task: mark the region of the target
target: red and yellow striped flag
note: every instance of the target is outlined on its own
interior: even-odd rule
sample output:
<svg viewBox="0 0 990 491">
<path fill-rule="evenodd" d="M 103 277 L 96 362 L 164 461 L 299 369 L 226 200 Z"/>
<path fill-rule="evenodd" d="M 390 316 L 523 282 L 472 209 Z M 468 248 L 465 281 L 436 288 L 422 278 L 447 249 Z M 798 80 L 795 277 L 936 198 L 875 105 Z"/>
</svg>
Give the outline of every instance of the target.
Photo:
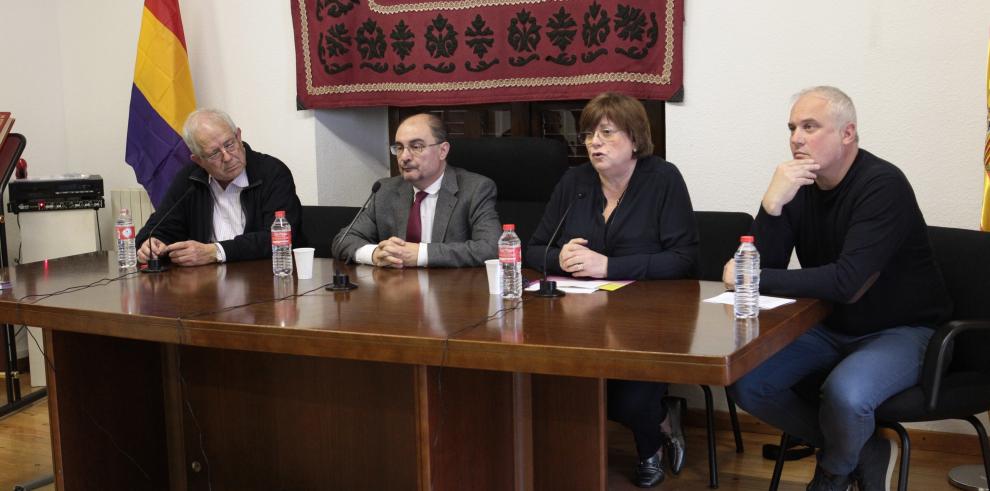
<svg viewBox="0 0 990 491">
<path fill-rule="evenodd" d="M 983 164 L 984 166 L 984 193 L 981 217 L 981 230 L 986 231 L 990 231 L 990 44 L 988 44 L 987 91 L 987 131 L 985 141 L 985 147 Z"/>
<path fill-rule="evenodd" d="M 189 150 L 181 136 L 184 120 L 196 107 L 194 91 L 189 66 L 178 0 L 145 0 L 139 38 L 129 114 L 125 161 L 133 167 L 137 180 L 148 191 L 153 205 L 157 207 L 166 192 L 174 174 L 183 166 L 191 163 Z"/>
</svg>

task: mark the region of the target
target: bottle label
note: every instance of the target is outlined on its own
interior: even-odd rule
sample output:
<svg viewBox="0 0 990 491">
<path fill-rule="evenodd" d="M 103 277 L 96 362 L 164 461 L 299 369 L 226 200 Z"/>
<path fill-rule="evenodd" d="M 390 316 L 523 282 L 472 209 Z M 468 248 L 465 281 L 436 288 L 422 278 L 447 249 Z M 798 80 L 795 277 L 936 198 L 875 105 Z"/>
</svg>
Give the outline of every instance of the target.
<svg viewBox="0 0 990 491">
<path fill-rule="evenodd" d="M 521 263 L 521 246 L 499 246 L 499 257 L 500 263 Z"/>
<path fill-rule="evenodd" d="M 117 226 L 115 227 L 117 238 L 117 240 L 129 240 L 135 238 L 134 227 L 132 226 Z"/>
<path fill-rule="evenodd" d="M 271 242 L 273 246 L 291 246 L 291 231 L 271 231 Z"/>
</svg>

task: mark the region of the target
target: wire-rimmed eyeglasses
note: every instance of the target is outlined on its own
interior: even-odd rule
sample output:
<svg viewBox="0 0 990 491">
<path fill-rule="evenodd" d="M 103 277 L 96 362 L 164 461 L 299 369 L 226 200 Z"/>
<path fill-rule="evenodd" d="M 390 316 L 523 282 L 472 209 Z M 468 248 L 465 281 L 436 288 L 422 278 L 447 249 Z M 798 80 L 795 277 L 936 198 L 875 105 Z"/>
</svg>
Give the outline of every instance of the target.
<svg viewBox="0 0 990 491">
<path fill-rule="evenodd" d="M 209 155 L 204 157 L 206 161 L 215 161 L 221 157 L 221 153 L 224 152 L 228 154 L 232 154 L 236 148 L 238 142 L 236 136 L 226 142 L 219 148 L 215 151 Z"/>
<path fill-rule="evenodd" d="M 612 141 L 623 130 L 607 127 L 601 127 L 603 128 L 598 128 L 593 131 L 585 131 L 578 134 L 579 141 L 583 142 L 585 144 L 590 144 L 593 140 L 596 134 L 604 141 Z"/>
<path fill-rule="evenodd" d="M 389 146 L 390 153 L 395 156 L 400 156 L 404 150 L 408 150 L 415 156 L 421 155 L 426 148 L 442 144 L 443 142 L 428 144 L 420 142 L 415 142 L 407 146 L 397 143 L 395 143 Z"/>
</svg>

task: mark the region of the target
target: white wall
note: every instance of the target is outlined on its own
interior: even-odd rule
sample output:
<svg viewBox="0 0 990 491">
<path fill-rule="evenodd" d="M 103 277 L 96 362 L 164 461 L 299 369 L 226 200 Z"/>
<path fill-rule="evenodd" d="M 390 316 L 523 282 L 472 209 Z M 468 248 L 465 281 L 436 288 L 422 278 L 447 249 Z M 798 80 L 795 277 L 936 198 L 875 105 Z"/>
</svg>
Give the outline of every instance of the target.
<svg viewBox="0 0 990 491">
<path fill-rule="evenodd" d="M 17 45 L 18 49 L 5 49 L 4 62 L 0 69 L 0 111 L 10 111 L 15 119 L 13 131 L 25 135 L 28 142 L 22 157 L 29 163 L 29 175 L 38 176 L 66 173 L 66 130 L 60 48 L 57 34 L 55 6 L 48 2 L 19 2 L 11 0 L 0 0 L 0 30 L 10 46 Z M 9 256 L 12 262 L 16 257 L 19 235 L 14 215 L 5 213 L 9 240 Z"/>
<path fill-rule="evenodd" d="M 985 86 L 990 1 L 963 0 L 950 3 L 888 0 L 876 1 L 844 0 L 812 4 L 782 0 L 765 0 L 753 2 L 686 1 L 684 102 L 667 106 L 667 157 L 683 171 L 696 209 L 755 211 L 775 166 L 789 157 L 786 126 L 791 95 L 808 85 L 833 84 L 848 92 L 857 106 L 862 146 L 902 168 L 912 183 L 929 224 L 978 229 L 982 189 L 982 152 L 986 127 Z"/>
<path fill-rule="evenodd" d="M 4 50 L 4 62 L 0 69 L 0 111 L 11 111 L 16 120 L 13 131 L 27 136 L 28 145 L 23 156 L 29 163 L 29 172 L 34 175 L 45 175 L 63 172 L 66 155 L 66 126 L 63 107 L 64 101 L 59 39 L 57 35 L 55 6 L 49 2 L 22 2 L 10 0 L 1 0 L 0 5 L 0 26 L 8 49 Z"/>
<path fill-rule="evenodd" d="M 842 0 L 814 3 L 768 0 L 738 1 L 686 1 L 685 44 L 685 102 L 667 106 L 667 156 L 684 172 L 696 209 L 755 211 L 774 166 L 788 157 L 786 123 L 790 95 L 808 85 L 831 84 L 845 89 L 857 104 L 863 146 L 900 166 L 912 182 L 929 224 L 977 228 L 982 188 L 981 158 L 986 119 L 984 89 L 990 4 L 984 0 L 956 0 L 950 4 L 917 0 Z M 293 171 L 301 200 L 306 204 L 360 205 L 375 177 L 387 175 L 387 129 L 384 109 L 296 111 L 293 34 L 288 2 L 180 1 L 198 104 L 228 109 L 253 147 L 283 159 Z M 0 110 L 13 110 L 17 130 L 28 135 L 27 157 L 33 176 L 82 171 L 103 174 L 107 190 L 136 185 L 131 169 L 123 162 L 128 106 L 142 1 L 103 0 L 39 2 L 0 0 L 0 32 L 16 43 L 0 73 Z M 105 244 L 109 243 L 109 215 L 101 217 Z"/>
<path fill-rule="evenodd" d="M 314 111 L 296 111 L 295 58 L 290 10 L 287 2 L 254 2 L 247 4 L 239 0 L 203 1 L 180 1 L 198 106 L 218 107 L 228 111 L 242 130 L 243 137 L 256 150 L 279 157 L 292 169 L 299 197 L 304 204 L 316 204 L 317 186 L 315 161 L 316 157 Z"/>
<path fill-rule="evenodd" d="M 315 111 L 317 122 L 317 161 L 318 203 L 322 205 L 359 206 L 366 200 L 372 183 L 378 179 L 389 175 L 389 153 L 386 147 L 391 138 L 388 134 L 387 113 L 384 108 L 365 108 L 352 110 L 327 110 Z"/>
</svg>

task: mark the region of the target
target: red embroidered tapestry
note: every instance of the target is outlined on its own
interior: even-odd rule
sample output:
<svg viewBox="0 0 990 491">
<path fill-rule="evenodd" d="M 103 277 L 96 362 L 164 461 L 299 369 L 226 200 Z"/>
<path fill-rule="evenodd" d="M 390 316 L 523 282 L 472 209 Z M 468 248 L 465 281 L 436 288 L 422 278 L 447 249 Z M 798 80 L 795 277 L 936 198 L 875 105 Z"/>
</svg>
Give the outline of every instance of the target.
<svg viewBox="0 0 990 491">
<path fill-rule="evenodd" d="M 667 100 L 678 95 L 682 85 L 682 34 L 683 0 L 628 0 L 604 3 L 597 0 L 463 0 L 441 1 L 396 0 L 291 0 L 296 46 L 298 104 L 300 108 L 330 108 L 368 106 L 448 105 L 522 101 L 588 99 L 606 90 L 620 91 L 642 99 Z"/>
</svg>

